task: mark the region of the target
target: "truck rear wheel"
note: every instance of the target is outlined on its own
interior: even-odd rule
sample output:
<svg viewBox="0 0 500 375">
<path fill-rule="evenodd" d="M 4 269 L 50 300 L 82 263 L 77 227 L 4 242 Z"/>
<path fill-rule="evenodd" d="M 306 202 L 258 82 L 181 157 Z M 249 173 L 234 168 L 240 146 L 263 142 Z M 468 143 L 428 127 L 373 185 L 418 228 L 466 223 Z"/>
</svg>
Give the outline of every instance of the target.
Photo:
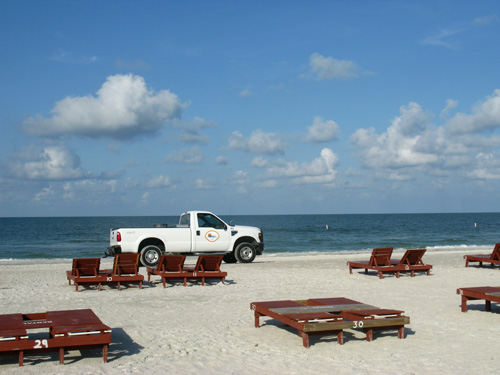
<svg viewBox="0 0 500 375">
<path fill-rule="evenodd" d="M 250 263 L 254 260 L 256 256 L 256 252 L 254 246 L 250 243 L 246 242 L 242 242 L 236 246 L 235 251 L 234 249 L 234 254 L 238 262 L 245 263 Z"/>
<path fill-rule="evenodd" d="M 162 253 L 160 249 L 157 246 L 153 245 L 148 245 L 141 250 L 141 253 L 140 260 L 142 264 L 143 265 L 147 267 L 155 267 L 158 263 L 160 257 Z"/>
</svg>

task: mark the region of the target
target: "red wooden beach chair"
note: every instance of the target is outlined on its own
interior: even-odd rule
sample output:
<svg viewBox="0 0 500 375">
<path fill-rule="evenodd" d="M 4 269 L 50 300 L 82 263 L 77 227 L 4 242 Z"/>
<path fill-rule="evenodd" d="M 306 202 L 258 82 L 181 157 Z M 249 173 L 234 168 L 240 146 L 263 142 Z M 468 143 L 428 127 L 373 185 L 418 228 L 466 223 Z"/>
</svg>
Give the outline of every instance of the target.
<svg viewBox="0 0 500 375">
<path fill-rule="evenodd" d="M 398 261 L 399 260 L 390 260 L 391 265 L 388 267 L 383 267 L 379 269 L 379 272 L 386 273 L 396 273 L 396 277 L 399 279 L 400 273 L 410 272 L 413 278 L 415 272 L 426 272 L 429 276 L 431 268 L 432 270 L 432 265 L 426 264 L 423 263 L 422 258 L 427 249 L 412 249 L 406 251 L 402 258 Z"/>
<path fill-rule="evenodd" d="M 115 254 L 113 266 L 113 270 L 106 270 L 106 284 L 116 284 L 119 291 L 121 284 L 129 284 L 138 283 L 140 288 L 142 288 L 142 283 L 145 277 L 138 272 L 139 266 L 139 261 L 140 253 L 123 253 L 121 254 Z"/>
<path fill-rule="evenodd" d="M 23 366 L 25 354 L 58 351 L 60 364 L 64 364 L 64 350 L 102 348 L 104 362 L 108 361 L 108 348 L 112 340 L 111 329 L 102 323 L 98 317 L 89 309 L 79 310 L 51 311 L 44 313 L 0 315 L 0 354 L 7 355 L 18 353 L 19 366 Z M 32 338 L 30 330 L 36 330 Z M 48 332 L 41 332 L 46 328 Z"/>
<path fill-rule="evenodd" d="M 374 270 L 378 272 L 379 278 L 382 278 L 383 276 L 382 270 L 387 267 L 391 266 L 391 262 L 390 258 L 393 252 L 393 248 L 374 248 L 369 261 L 351 261 L 347 262 L 351 275 L 353 269 L 364 269 L 367 274 L 369 269 Z"/>
<path fill-rule="evenodd" d="M 169 255 L 165 254 L 160 257 L 157 267 L 147 267 L 148 279 L 149 283 L 151 275 L 156 275 L 160 276 L 165 289 L 167 280 L 183 280 L 185 287 L 187 278 L 192 273 L 182 269 L 186 258 L 186 256 L 182 255 Z"/>
<path fill-rule="evenodd" d="M 482 286 L 484 287 L 475 287 L 461 288 L 457 289 L 457 294 L 461 295 L 461 312 L 467 312 L 467 302 L 471 300 L 485 300 L 485 311 L 491 311 L 491 302 L 495 302 L 500 303 L 500 287 Z"/>
<path fill-rule="evenodd" d="M 343 331 L 347 329 L 363 330 L 366 334 L 366 341 L 373 341 L 373 330 L 398 330 L 398 338 L 404 338 L 404 325 L 410 322 L 410 318 L 402 315 L 403 311 L 397 310 L 382 309 L 343 297 L 325 298 L 293 301 L 289 300 L 279 301 L 257 302 L 251 303 L 250 307 L 254 311 L 255 327 L 260 327 L 260 317 L 268 316 L 298 330 L 300 335 L 303 339 L 303 347 L 309 348 L 309 335 L 326 335 L 337 334 L 337 343 L 344 344 Z"/>
<path fill-rule="evenodd" d="M 74 258 L 73 261 L 71 270 L 66 272 L 69 285 L 71 285 L 72 280 L 75 286 L 75 290 L 78 291 L 79 284 L 92 285 L 98 285 L 98 290 L 101 290 L 101 284 L 107 280 L 106 275 L 100 272 L 100 258 Z"/>
<path fill-rule="evenodd" d="M 200 255 L 194 268 L 190 267 L 185 267 L 184 270 L 192 273 L 188 277 L 188 279 L 193 279 L 197 280 L 201 279 L 203 287 L 205 285 L 205 281 L 214 279 L 221 280 L 223 285 L 228 272 L 223 272 L 220 268 L 221 262 L 222 264 L 223 255 Z"/>
<path fill-rule="evenodd" d="M 465 267 L 468 267 L 469 263 L 472 262 L 479 262 L 479 266 L 482 267 L 483 262 L 488 263 L 490 263 L 492 267 L 495 263 L 500 265 L 500 243 L 497 243 L 494 248 L 491 254 L 464 255 L 464 259 L 466 260 Z"/>
</svg>

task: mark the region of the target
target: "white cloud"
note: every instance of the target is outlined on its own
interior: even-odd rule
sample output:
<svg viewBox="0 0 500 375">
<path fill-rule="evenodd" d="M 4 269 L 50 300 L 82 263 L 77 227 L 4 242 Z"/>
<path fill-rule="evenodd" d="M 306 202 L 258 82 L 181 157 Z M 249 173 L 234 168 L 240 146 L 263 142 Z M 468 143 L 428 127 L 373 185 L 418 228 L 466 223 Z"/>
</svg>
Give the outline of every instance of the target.
<svg viewBox="0 0 500 375">
<path fill-rule="evenodd" d="M 463 113 L 459 113 L 449 121 L 449 129 L 451 132 L 463 134 L 480 132 L 484 130 L 491 130 L 500 127 L 500 89 L 496 89 L 491 96 L 474 108 L 473 109 L 473 113 L 469 115 Z"/>
<path fill-rule="evenodd" d="M 335 140 L 338 133 L 340 132 L 338 124 L 332 120 L 325 120 L 321 117 L 318 116 L 314 118 L 312 126 L 308 127 L 308 134 L 306 137 L 307 141 L 320 143 L 321 142 L 327 142 Z"/>
<path fill-rule="evenodd" d="M 314 53 L 310 56 L 309 63 L 311 70 L 311 74 L 315 79 L 319 80 L 342 79 L 354 78 L 358 76 L 358 68 L 355 63 L 349 60 L 338 60 L 331 57 L 325 57 L 317 53 Z"/>
<path fill-rule="evenodd" d="M 448 99 L 446 103 L 446 107 L 441 111 L 440 116 L 440 117 L 444 118 L 448 116 L 452 110 L 453 111 L 458 105 L 458 101 L 452 99 Z"/>
<path fill-rule="evenodd" d="M 263 168 L 267 166 L 268 164 L 268 160 L 262 157 L 257 157 L 253 159 L 251 163 L 251 166 L 254 166 L 259 168 Z"/>
<path fill-rule="evenodd" d="M 231 183 L 233 184 L 247 186 L 250 182 L 250 180 L 248 176 L 248 172 L 240 170 L 239 170 L 235 172 L 233 178 L 232 176 Z"/>
<path fill-rule="evenodd" d="M 166 161 L 171 163 L 192 164 L 199 164 L 204 160 L 204 156 L 202 151 L 200 147 L 196 146 L 189 149 L 184 149 L 172 152 L 166 157 Z"/>
<path fill-rule="evenodd" d="M 200 190 L 206 190 L 213 189 L 216 185 L 216 181 L 212 179 L 206 179 L 198 178 L 194 180 L 194 188 Z"/>
<path fill-rule="evenodd" d="M 374 128 L 363 129 L 359 129 L 351 136 L 351 140 L 355 146 L 359 147 L 362 151 L 361 157 L 365 165 L 378 168 L 395 168 L 417 166 L 437 162 L 437 156 L 430 152 L 425 152 L 426 144 L 420 140 L 428 128 L 429 116 L 423 112 L 420 106 L 416 103 L 411 103 L 406 107 L 404 106 L 400 107 L 400 116 L 396 117 L 385 133 L 377 135 Z"/>
<path fill-rule="evenodd" d="M 210 143 L 210 139 L 208 136 L 201 134 L 201 129 L 212 128 L 218 127 L 217 122 L 209 121 L 199 117 L 195 117 L 193 120 L 189 121 L 178 119 L 173 119 L 172 122 L 173 128 L 181 129 L 181 133 L 179 136 L 179 141 L 183 143 L 200 144 L 206 144 Z"/>
<path fill-rule="evenodd" d="M 176 95 L 167 90 L 163 90 L 157 93 L 147 88 L 144 78 L 136 75 L 129 74 L 109 76 L 106 81 L 98 91 L 96 96 L 74 97 L 67 97 L 57 102 L 52 110 L 52 118 L 46 118 L 40 115 L 28 118 L 22 123 L 26 133 L 36 136 L 79 135 L 90 137 L 108 137 L 116 139 L 129 139 L 146 134 L 152 134 L 159 130 L 164 123 L 179 115 L 183 107 Z"/>
<path fill-rule="evenodd" d="M 267 175 L 271 176 L 274 179 L 290 179 L 292 183 L 299 184 L 307 184 L 330 183 L 334 181 L 337 174 L 336 167 L 338 164 L 338 157 L 330 148 L 324 148 L 321 152 L 320 156 L 309 163 L 300 163 L 296 161 L 290 162 L 282 161 L 278 161 L 267 168 Z"/>
<path fill-rule="evenodd" d="M 229 149 L 240 150 L 250 153 L 273 155 L 283 154 L 286 145 L 279 134 L 275 133 L 267 133 L 260 130 L 253 131 L 249 139 L 246 139 L 240 132 L 236 131 L 231 134 L 228 141 L 229 145 Z"/>
<path fill-rule="evenodd" d="M 85 65 L 91 64 L 97 62 L 98 58 L 95 56 L 76 56 L 71 53 L 61 49 L 54 55 L 50 59 L 50 60 L 62 63 L 70 64 Z"/>
<path fill-rule="evenodd" d="M 179 137 L 179 141 L 182 143 L 197 144 L 208 144 L 210 143 L 210 139 L 207 135 L 203 135 L 199 132 L 194 130 L 186 130 L 181 133 Z"/>
<path fill-rule="evenodd" d="M 428 37 L 424 39 L 422 43 L 425 45 L 430 45 L 444 47 L 450 49 L 457 49 L 460 44 L 458 40 L 453 37 L 465 31 L 461 28 L 446 28 L 448 29 L 443 29 L 439 31 L 435 34 Z"/>
<path fill-rule="evenodd" d="M 496 180 L 500 178 L 500 155 L 498 151 L 500 144 L 500 137 L 495 134 L 475 134 L 485 130 L 493 131 L 500 127 L 500 90 L 495 90 L 494 94 L 474 108 L 471 114 L 459 113 L 440 128 L 430 124 L 430 116 L 424 112 L 418 104 L 413 103 L 401 108 L 400 116 L 396 117 L 384 133 L 377 134 L 374 128 L 358 129 L 351 137 L 352 143 L 359 148 L 361 160 L 365 167 L 372 169 L 373 175 L 385 176 L 382 178 L 401 181 L 416 178 L 419 172 L 432 178 L 465 178 L 477 180 Z M 454 107 L 455 102 L 449 102 L 447 107 Z"/>
<path fill-rule="evenodd" d="M 224 156 L 219 156 L 215 159 L 215 163 L 218 165 L 227 165 L 228 163 L 228 158 Z"/>
<path fill-rule="evenodd" d="M 51 186 L 43 188 L 40 192 L 39 192 L 35 195 L 34 200 L 37 202 L 43 202 L 52 199 L 56 194 L 52 186 Z"/>
<path fill-rule="evenodd" d="M 146 186 L 150 188 L 160 188 L 169 187 L 173 185 L 171 178 L 167 176 L 159 175 L 146 183 Z"/>
<path fill-rule="evenodd" d="M 481 26 L 487 26 L 495 22 L 496 22 L 500 21 L 500 18 L 495 14 L 490 15 L 481 17 L 477 17 L 473 20 L 473 24 Z"/>
<path fill-rule="evenodd" d="M 42 147 L 36 146 L 28 146 L 23 149 L 21 153 L 13 156 L 8 162 L 7 168 L 9 176 L 16 178 L 34 180 L 60 180 L 77 179 L 82 178 L 85 174 L 80 165 L 80 160 L 77 154 L 63 145 L 54 144 Z"/>
<path fill-rule="evenodd" d="M 242 91 L 239 94 L 239 96 L 243 98 L 247 98 L 252 96 L 254 95 L 250 89 L 246 89 Z"/>
</svg>

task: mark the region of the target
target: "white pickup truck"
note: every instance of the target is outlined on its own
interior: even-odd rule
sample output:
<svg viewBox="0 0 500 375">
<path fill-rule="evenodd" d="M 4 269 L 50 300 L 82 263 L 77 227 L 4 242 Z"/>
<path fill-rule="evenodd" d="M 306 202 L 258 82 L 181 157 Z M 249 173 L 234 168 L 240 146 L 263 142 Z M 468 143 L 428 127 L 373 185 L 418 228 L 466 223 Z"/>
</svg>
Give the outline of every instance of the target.
<svg viewBox="0 0 500 375">
<path fill-rule="evenodd" d="M 261 255 L 264 250 L 263 233 L 258 227 L 229 225 L 211 212 L 190 211 L 180 215 L 179 225 L 169 226 L 165 224 L 157 224 L 152 228 L 127 228 L 111 229 L 110 234 L 110 245 L 105 252 L 105 256 L 110 256 L 119 253 L 141 253 L 140 260 L 143 266 L 154 267 L 158 262 L 160 255 L 166 253 L 184 254 L 205 253 L 225 253 L 224 259 L 225 263 L 234 263 L 238 261 L 244 263 L 249 263 L 253 261 L 256 255 Z"/>
</svg>

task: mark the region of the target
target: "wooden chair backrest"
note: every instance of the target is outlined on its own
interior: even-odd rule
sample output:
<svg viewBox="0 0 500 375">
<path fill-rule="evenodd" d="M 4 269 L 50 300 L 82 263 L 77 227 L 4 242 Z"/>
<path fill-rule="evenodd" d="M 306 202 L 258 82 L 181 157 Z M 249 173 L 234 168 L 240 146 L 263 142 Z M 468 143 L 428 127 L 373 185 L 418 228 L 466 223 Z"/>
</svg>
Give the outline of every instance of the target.
<svg viewBox="0 0 500 375">
<path fill-rule="evenodd" d="M 372 266 L 389 266 L 390 264 L 390 258 L 392 254 L 393 250 L 392 246 L 391 248 L 377 248 L 373 249 L 371 257 L 369 263 Z"/>
<path fill-rule="evenodd" d="M 426 251 L 426 249 L 410 249 L 412 250 L 407 250 L 403 256 L 400 261 L 400 264 L 413 265 L 422 264 L 422 260 L 421 260 L 423 256 Z"/>
<path fill-rule="evenodd" d="M 99 273 L 100 262 L 100 258 L 74 258 L 72 266 L 72 275 L 77 277 L 86 276 L 97 276 Z"/>
<path fill-rule="evenodd" d="M 124 253 L 122 254 L 115 254 L 113 273 L 115 275 L 134 274 L 134 275 L 138 273 L 138 265 L 140 253 Z"/>
<path fill-rule="evenodd" d="M 220 272 L 220 267 L 223 257 L 223 255 L 203 255 L 199 257 L 203 259 L 201 259 L 201 267 L 203 271 L 214 272 Z"/>
<path fill-rule="evenodd" d="M 492 260 L 500 260 L 500 243 L 497 243 L 495 246 L 490 258 Z"/>
<path fill-rule="evenodd" d="M 182 271 L 182 268 L 184 264 L 186 256 L 182 255 L 167 255 L 165 254 L 160 257 L 158 265 L 158 270 L 162 272 L 178 272 Z"/>
</svg>

